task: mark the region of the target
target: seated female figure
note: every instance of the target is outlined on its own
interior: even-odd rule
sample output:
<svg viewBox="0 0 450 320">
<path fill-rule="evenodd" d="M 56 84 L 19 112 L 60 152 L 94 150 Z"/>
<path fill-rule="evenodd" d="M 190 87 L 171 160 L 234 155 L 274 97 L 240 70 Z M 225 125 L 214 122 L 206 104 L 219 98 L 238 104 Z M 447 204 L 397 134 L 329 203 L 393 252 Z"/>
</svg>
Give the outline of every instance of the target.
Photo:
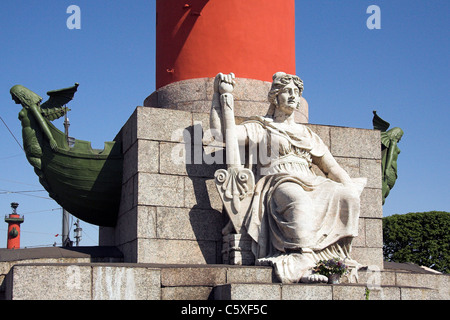
<svg viewBox="0 0 450 320">
<path fill-rule="evenodd" d="M 274 75 L 269 97 L 270 107 L 267 117 L 254 117 L 235 128 L 237 139 L 248 146 L 250 153 L 258 148 L 260 157 L 257 162 L 257 182 L 250 210 L 244 221 L 245 228 L 254 241 L 253 250 L 257 265 L 272 265 L 279 279 L 284 283 L 307 282 L 325 282 L 327 277 L 311 275 L 311 270 L 319 260 L 334 258 L 345 260 L 348 265 L 357 264 L 350 258 L 351 240 L 357 236 L 360 205 L 360 195 L 365 184 L 365 178 L 351 179 L 345 170 L 341 168 L 321 139 L 307 127 L 294 121 L 294 112 L 300 105 L 300 99 L 303 89 L 303 81 L 296 76 L 279 72 Z M 213 108 L 211 112 L 211 128 L 222 130 L 219 110 Z M 314 163 L 327 177 L 317 176 L 312 169 Z M 234 83 L 230 76 L 222 76 L 221 81 L 229 85 Z M 261 157 L 262 153 L 268 156 Z"/>
</svg>

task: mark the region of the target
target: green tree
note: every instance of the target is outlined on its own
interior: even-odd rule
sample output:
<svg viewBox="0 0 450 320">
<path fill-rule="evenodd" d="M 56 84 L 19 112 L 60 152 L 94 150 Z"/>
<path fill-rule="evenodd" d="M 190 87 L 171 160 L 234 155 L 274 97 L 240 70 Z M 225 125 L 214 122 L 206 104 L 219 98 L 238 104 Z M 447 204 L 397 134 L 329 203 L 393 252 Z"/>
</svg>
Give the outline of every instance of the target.
<svg viewBox="0 0 450 320">
<path fill-rule="evenodd" d="M 384 241 L 383 252 L 385 260 L 402 263 L 409 262 L 428 267 L 444 273 L 450 273 L 450 212 L 432 211 L 431 212 L 411 213 L 400 215 L 394 215 L 383 218 L 383 233 Z"/>
</svg>

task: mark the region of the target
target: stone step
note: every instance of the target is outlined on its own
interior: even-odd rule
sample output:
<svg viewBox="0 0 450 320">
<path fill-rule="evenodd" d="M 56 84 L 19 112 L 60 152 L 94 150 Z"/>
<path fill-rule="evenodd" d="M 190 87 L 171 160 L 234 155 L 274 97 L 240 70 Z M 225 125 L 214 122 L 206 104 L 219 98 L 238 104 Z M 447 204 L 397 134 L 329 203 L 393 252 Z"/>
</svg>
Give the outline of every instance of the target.
<svg viewBox="0 0 450 320">
<path fill-rule="evenodd" d="M 30 263 L 14 265 L 6 276 L 3 286 L 7 299 L 46 300 L 69 299 L 85 300 L 98 299 L 177 300 L 206 300 L 212 298 L 214 287 L 229 283 L 272 283 L 272 268 L 268 267 L 217 265 L 169 265 L 125 263 Z"/>
<path fill-rule="evenodd" d="M 408 270 L 407 264 L 396 264 L 402 267 L 402 269 L 395 269 L 389 268 L 393 263 L 385 263 L 386 268 L 382 270 L 369 270 L 365 271 L 361 270 L 358 272 L 359 276 L 359 283 L 364 284 L 370 287 L 397 287 L 404 288 L 405 293 L 409 288 L 431 288 L 436 290 L 436 299 L 446 300 L 450 299 L 450 275 L 433 272 L 429 272 L 422 270 L 418 267 L 414 269 Z"/>
<path fill-rule="evenodd" d="M 268 267 L 240 266 L 224 265 L 156 265 L 160 267 L 161 277 L 161 300 L 214 300 L 214 287 L 229 283 L 258 283 L 262 284 L 267 283 L 272 283 L 273 279 L 272 272 L 272 268 Z"/>
<path fill-rule="evenodd" d="M 418 274 L 395 271 L 383 271 L 375 273 L 360 272 L 360 281 L 357 285 L 344 283 L 335 285 L 321 284 L 285 284 L 275 283 L 272 268 L 268 267 L 222 265 L 181 265 L 118 263 L 30 263 L 14 265 L 1 285 L 6 299 L 49 300 L 67 299 L 88 300 L 111 300 L 115 299 L 152 300 L 343 300 L 409 300 L 448 299 L 448 276 L 442 275 Z M 393 280 L 394 284 L 386 284 Z"/>
<path fill-rule="evenodd" d="M 217 286 L 214 290 L 214 299 L 217 300 L 433 300 L 438 298 L 438 293 L 435 289 L 416 287 L 382 286 L 376 288 L 368 289 L 366 285 L 362 284 L 338 284 L 334 285 L 326 284 L 251 284 L 236 283 Z"/>
</svg>

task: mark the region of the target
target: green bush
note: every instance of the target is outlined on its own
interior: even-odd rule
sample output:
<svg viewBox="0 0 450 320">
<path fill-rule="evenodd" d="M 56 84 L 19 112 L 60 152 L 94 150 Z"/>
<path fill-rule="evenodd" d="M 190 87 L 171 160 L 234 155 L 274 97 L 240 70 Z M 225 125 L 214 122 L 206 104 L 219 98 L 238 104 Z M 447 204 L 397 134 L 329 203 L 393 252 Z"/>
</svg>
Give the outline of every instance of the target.
<svg viewBox="0 0 450 320">
<path fill-rule="evenodd" d="M 394 215 L 383 218 L 383 235 L 384 241 L 383 252 L 385 260 L 402 263 L 409 262 L 428 267 L 444 273 L 450 273 L 450 212 L 430 211 L 432 212 L 411 213 L 400 215 Z"/>
</svg>

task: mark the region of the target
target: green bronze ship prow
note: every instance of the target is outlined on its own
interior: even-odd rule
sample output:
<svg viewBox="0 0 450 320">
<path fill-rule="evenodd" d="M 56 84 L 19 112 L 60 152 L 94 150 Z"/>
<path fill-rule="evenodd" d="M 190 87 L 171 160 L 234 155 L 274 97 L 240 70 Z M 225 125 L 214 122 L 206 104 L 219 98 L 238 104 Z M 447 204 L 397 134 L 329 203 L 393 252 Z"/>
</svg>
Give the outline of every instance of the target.
<svg viewBox="0 0 450 320">
<path fill-rule="evenodd" d="M 73 146 L 69 146 L 66 134 L 57 129 L 50 121 L 64 116 L 67 111 L 66 105 L 73 97 L 78 88 L 78 84 L 72 87 L 48 92 L 49 100 L 41 105 L 42 98 L 23 86 L 14 86 L 11 90 L 11 94 L 14 101 L 24 107 L 19 114 L 22 125 L 23 145 L 26 156 L 38 176 L 41 183 L 55 201 L 74 216 L 86 222 L 100 226 L 115 226 L 120 203 L 122 181 L 123 159 L 121 142 L 106 142 L 103 150 L 92 149 L 90 141 L 75 140 Z"/>
</svg>

